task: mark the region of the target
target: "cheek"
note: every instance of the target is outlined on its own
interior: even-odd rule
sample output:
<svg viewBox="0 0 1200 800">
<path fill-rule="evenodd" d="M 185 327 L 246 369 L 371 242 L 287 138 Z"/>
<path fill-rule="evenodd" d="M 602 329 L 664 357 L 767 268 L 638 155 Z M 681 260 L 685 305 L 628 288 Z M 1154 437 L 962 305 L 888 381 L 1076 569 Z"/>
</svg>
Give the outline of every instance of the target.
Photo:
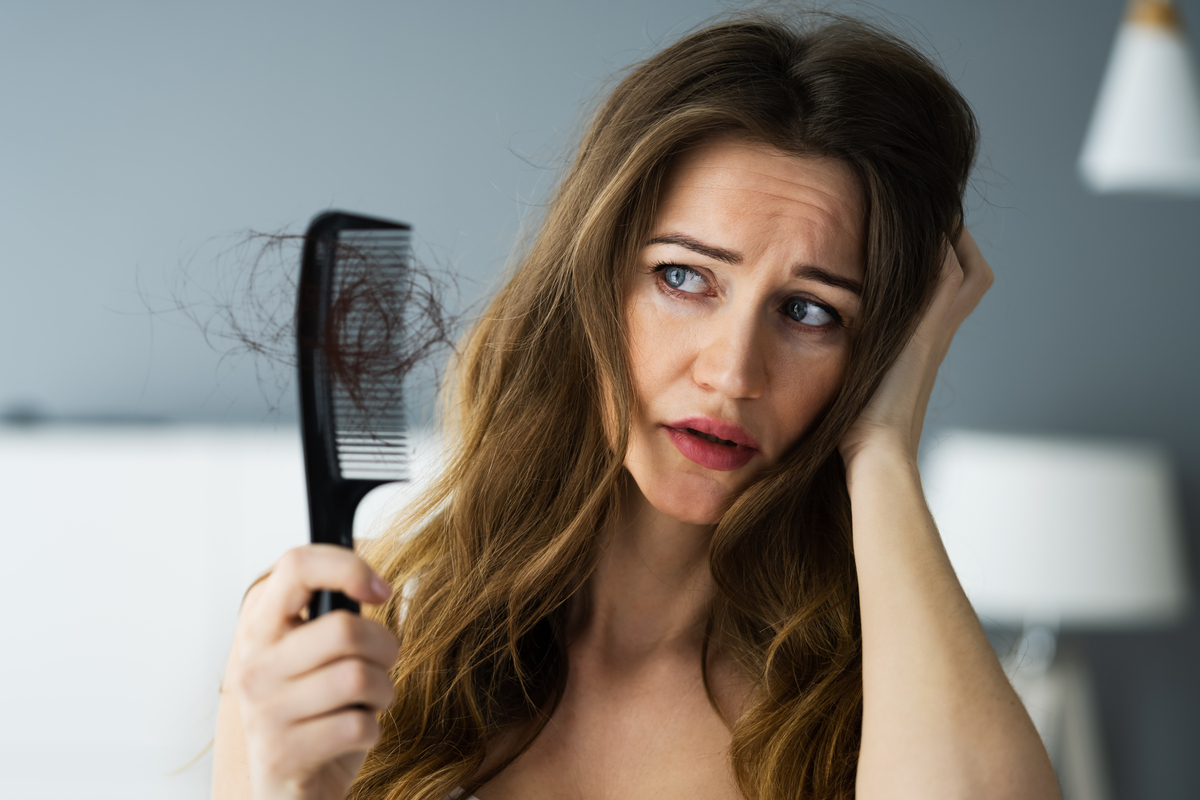
<svg viewBox="0 0 1200 800">
<path fill-rule="evenodd" d="M 626 293 L 623 305 L 623 317 L 626 339 L 626 367 L 629 373 L 631 395 L 628 399 L 631 426 L 629 447 L 638 450 L 640 438 L 638 421 L 643 415 L 644 408 L 661 394 L 668 381 L 665 376 L 669 370 L 664 360 L 672 350 L 662 344 L 666 335 L 663 321 L 652 301 L 642 298 L 635 289 Z M 608 382 L 602 378 L 601 385 L 605 406 L 603 420 L 605 436 L 614 450 L 618 439 L 618 418 L 614 393 Z"/>
<path fill-rule="evenodd" d="M 786 443 L 784 450 L 789 449 L 810 429 L 835 398 L 844 380 L 848 358 L 844 349 L 818 360 L 809 361 L 800 369 L 791 370 L 786 380 L 779 382 L 780 391 L 777 395 L 777 417 L 780 421 L 780 439 Z"/>
<path fill-rule="evenodd" d="M 636 402 L 649 405 L 686 369 L 688 362 L 688 345 L 678 323 L 665 313 L 650 299 L 634 294 L 627 303 L 625 316 L 628 350 L 628 362 Z"/>
</svg>

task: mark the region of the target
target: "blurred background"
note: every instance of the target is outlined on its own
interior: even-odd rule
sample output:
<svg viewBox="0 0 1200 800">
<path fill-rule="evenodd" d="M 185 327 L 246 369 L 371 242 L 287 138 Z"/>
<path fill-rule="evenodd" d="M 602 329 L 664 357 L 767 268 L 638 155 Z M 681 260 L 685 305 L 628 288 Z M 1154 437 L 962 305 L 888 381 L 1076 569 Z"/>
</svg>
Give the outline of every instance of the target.
<svg viewBox="0 0 1200 800">
<path fill-rule="evenodd" d="M 214 313 L 244 291 L 247 232 L 299 231 L 319 210 L 334 207 L 411 222 L 421 259 L 460 274 L 455 303 L 466 310 L 494 287 L 523 221 L 532 219 L 589 107 L 611 75 L 732 5 L 698 0 L 383 2 L 16 2 L 0 5 L 0 239 L 3 243 L 0 370 L 0 500 L 8 510 L 0 590 L 8 608 L 0 697 L 0 796 L 206 797 L 210 761 L 201 754 L 211 735 L 220 674 L 243 587 L 284 549 L 306 537 L 294 394 L 287 373 L 239 352 Z M 1124 6 L 1123 0 L 882 0 L 877 6 L 834 6 L 883 19 L 936 58 L 974 107 L 983 135 L 967 222 L 996 273 L 995 287 L 963 328 L 943 369 L 928 425 L 1031 434 L 1136 437 L 1159 441 L 1175 460 L 1189 572 L 1194 575 L 1200 532 L 1200 271 L 1196 268 L 1200 199 L 1091 195 L 1078 178 L 1076 162 Z M 1112 797 L 1169 800 L 1200 797 L 1200 621 L 1194 611 L 1164 628 L 1063 633 L 1090 664 Z M 1182 17 L 1200 25 L 1200 0 L 1179 0 Z M 278 514 L 253 510 L 253 497 L 278 497 Z M 416 422 L 428 418 L 429 392 L 412 409 Z M 267 290 L 286 274 L 265 272 Z"/>
</svg>

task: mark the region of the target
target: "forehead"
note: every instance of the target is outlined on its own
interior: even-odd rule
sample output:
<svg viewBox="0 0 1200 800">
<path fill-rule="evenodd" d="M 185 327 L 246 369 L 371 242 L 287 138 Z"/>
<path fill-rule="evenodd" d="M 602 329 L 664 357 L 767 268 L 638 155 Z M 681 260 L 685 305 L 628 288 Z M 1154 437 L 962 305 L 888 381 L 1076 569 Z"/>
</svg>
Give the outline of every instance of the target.
<svg viewBox="0 0 1200 800">
<path fill-rule="evenodd" d="M 765 144 L 742 139 L 726 138 L 702 144 L 679 155 L 667 175 L 659 203 L 654 234 L 677 229 L 716 245 L 743 251 L 751 260 L 777 253 L 842 271 L 861 279 L 863 204 L 860 187 L 850 167 L 838 159 L 791 155 Z"/>
</svg>

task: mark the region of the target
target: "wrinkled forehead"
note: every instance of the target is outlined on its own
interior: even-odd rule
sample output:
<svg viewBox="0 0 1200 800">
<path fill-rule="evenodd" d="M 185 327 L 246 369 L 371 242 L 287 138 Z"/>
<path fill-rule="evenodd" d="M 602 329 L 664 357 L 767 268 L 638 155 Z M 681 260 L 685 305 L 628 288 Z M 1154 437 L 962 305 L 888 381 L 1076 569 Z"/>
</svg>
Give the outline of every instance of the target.
<svg viewBox="0 0 1200 800">
<path fill-rule="evenodd" d="M 797 258 L 829 263 L 862 278 L 864 226 L 864 203 L 861 185 L 851 166 L 838 159 L 814 156 L 798 156 L 746 138 L 722 137 L 682 151 L 668 168 L 658 200 L 652 236 L 662 234 L 662 229 L 684 225 L 698 228 L 693 235 L 741 237 L 740 248 L 795 248 Z"/>
<path fill-rule="evenodd" d="M 794 190 L 804 194 L 815 203 L 850 217 L 861 217 L 863 203 L 860 183 L 852 168 L 845 162 L 835 157 L 791 153 L 745 136 L 727 134 L 704 140 L 677 153 L 668 166 L 662 194 L 683 183 L 703 182 L 707 185 L 718 185 L 736 180 L 740 177 L 756 180 L 759 188 L 768 193 L 789 193 Z"/>
</svg>

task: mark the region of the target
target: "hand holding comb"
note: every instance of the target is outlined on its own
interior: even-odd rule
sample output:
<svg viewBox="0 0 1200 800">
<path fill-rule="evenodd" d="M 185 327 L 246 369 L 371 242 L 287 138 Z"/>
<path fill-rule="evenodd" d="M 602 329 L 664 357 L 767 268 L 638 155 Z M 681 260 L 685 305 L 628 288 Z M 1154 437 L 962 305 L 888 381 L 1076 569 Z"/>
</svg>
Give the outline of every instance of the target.
<svg viewBox="0 0 1200 800">
<path fill-rule="evenodd" d="M 407 450 L 401 389 L 405 370 L 394 366 L 404 346 L 403 325 L 411 259 L 410 227 L 406 224 L 336 212 L 322 213 L 311 222 L 304 240 L 297 305 L 297 332 L 301 425 L 312 542 L 353 547 L 352 529 L 355 510 L 364 495 L 381 484 L 406 479 Z M 317 590 L 309 603 L 310 620 L 338 608 L 358 613 L 360 604 L 339 592 Z"/>
</svg>

